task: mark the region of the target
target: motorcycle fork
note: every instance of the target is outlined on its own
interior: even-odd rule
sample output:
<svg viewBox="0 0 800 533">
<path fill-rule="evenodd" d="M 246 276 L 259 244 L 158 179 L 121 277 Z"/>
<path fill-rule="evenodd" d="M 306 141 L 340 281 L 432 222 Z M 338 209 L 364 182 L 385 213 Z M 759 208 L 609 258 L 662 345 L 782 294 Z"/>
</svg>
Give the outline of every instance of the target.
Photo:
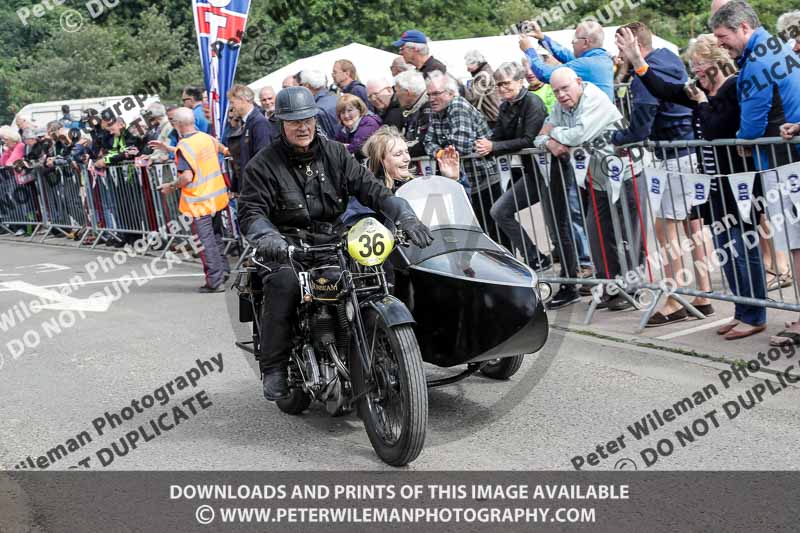
<svg viewBox="0 0 800 533">
<path fill-rule="evenodd" d="M 338 257 L 345 287 L 346 295 L 354 309 L 354 318 L 351 331 L 352 331 L 355 339 L 356 348 L 358 355 L 358 361 L 361 365 L 364 384 L 370 379 L 371 373 L 372 359 L 371 354 L 367 349 L 366 336 L 357 294 L 355 284 L 348 264 L 343 252 L 339 250 Z"/>
</svg>

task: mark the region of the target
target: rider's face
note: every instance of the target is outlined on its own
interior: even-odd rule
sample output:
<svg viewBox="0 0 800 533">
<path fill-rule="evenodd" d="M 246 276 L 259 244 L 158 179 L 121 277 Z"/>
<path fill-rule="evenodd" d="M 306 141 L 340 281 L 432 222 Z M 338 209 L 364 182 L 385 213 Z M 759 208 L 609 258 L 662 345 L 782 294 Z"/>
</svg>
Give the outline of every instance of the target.
<svg viewBox="0 0 800 533">
<path fill-rule="evenodd" d="M 303 120 L 289 121 L 288 120 L 283 122 L 286 139 L 292 146 L 303 149 L 307 148 L 313 142 L 316 125 L 316 117 L 311 117 Z"/>
</svg>

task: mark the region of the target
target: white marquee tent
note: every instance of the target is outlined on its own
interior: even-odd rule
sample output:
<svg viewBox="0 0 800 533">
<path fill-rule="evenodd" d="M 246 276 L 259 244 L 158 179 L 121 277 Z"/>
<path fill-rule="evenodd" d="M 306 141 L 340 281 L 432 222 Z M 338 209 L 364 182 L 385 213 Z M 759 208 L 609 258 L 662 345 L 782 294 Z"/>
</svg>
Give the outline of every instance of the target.
<svg viewBox="0 0 800 533">
<path fill-rule="evenodd" d="M 319 69 L 329 77 L 329 83 L 334 83 L 330 76 L 334 62 L 339 59 L 349 59 L 354 63 L 361 79 L 365 83 L 370 79 L 382 76 L 390 76 L 390 66 L 395 54 L 357 43 L 352 44 L 295 61 L 249 84 L 252 89 L 257 90 L 266 85 L 270 85 L 278 91 L 284 78 L 303 69 Z M 512 35 L 497 36 L 438 41 L 431 41 L 430 46 L 432 55 L 447 65 L 449 72 L 462 80 L 470 77 L 464 62 L 464 55 L 468 50 L 476 49 L 482 52 L 491 66 L 495 68 L 505 61 L 519 61 L 523 55 L 518 46 L 518 36 Z M 571 41 L 574 35 L 574 29 L 545 32 L 554 40 L 566 48 L 571 50 Z M 606 27 L 604 48 L 613 56 L 618 52 L 613 38 L 617 27 Z M 678 46 L 654 35 L 653 40 L 654 48 L 668 48 L 677 54 Z"/>
<path fill-rule="evenodd" d="M 470 77 L 464 61 L 464 54 L 468 51 L 474 49 L 481 51 L 490 65 L 494 68 L 507 61 L 520 61 L 524 55 L 519 48 L 519 37 L 515 35 L 497 36 L 438 41 L 431 41 L 430 46 L 431 52 L 434 57 L 446 64 L 448 71 L 461 80 Z M 571 43 L 574 36 L 574 29 L 545 32 L 550 38 L 569 50 L 573 49 Z M 604 28 L 605 34 L 604 49 L 614 56 L 618 53 L 614 38 L 617 26 Z M 653 40 L 653 48 L 666 48 L 678 54 L 678 46 L 654 35 Z"/>
<path fill-rule="evenodd" d="M 357 43 L 352 43 L 348 45 L 295 61 L 249 84 L 250 88 L 257 91 L 262 87 L 269 85 L 276 90 L 280 90 L 282 82 L 287 76 L 294 74 L 304 69 L 312 69 L 319 70 L 327 76 L 329 84 L 333 83 L 331 75 L 335 61 L 342 59 L 348 59 L 353 62 L 361 79 L 365 84 L 367 80 L 381 76 L 391 76 L 390 66 L 396 55 L 382 50 Z"/>
</svg>

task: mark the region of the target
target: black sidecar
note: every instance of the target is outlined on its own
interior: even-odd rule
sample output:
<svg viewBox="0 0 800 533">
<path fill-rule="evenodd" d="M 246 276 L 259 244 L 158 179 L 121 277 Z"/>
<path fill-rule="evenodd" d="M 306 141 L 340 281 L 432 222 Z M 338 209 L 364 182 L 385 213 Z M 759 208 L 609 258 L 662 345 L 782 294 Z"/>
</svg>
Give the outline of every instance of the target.
<svg viewBox="0 0 800 533">
<path fill-rule="evenodd" d="M 395 295 L 405 303 L 415 318 L 415 329 L 424 361 L 442 367 L 466 364 L 474 371 L 479 368 L 486 374 L 498 378 L 507 378 L 519 368 L 523 355 L 538 352 L 546 342 L 549 330 L 548 321 L 537 286 L 537 276 L 533 271 L 488 237 L 480 227 L 463 187 L 452 180 L 436 176 L 428 176 L 413 179 L 398 190 L 397 195 L 406 199 L 419 217 L 432 230 L 435 240 L 431 246 L 422 250 L 415 247 L 399 248 L 390 257 L 395 271 Z"/>
</svg>

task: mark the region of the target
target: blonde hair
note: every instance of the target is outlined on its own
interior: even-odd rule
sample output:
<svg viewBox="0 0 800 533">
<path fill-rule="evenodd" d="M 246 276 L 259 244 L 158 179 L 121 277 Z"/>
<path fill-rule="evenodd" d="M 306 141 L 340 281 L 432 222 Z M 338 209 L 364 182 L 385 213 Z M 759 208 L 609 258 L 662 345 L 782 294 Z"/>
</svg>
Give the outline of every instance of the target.
<svg viewBox="0 0 800 533">
<path fill-rule="evenodd" d="M 17 143 L 21 142 L 21 137 L 17 129 L 12 127 L 13 126 L 5 125 L 0 128 L 0 138 L 4 138 Z"/>
<path fill-rule="evenodd" d="M 405 142 L 405 138 L 395 126 L 384 125 L 374 132 L 361 149 L 366 156 L 368 169 L 375 175 L 379 174 L 383 168 L 383 161 L 394 146 L 396 142 L 401 141 Z M 385 185 L 391 190 L 394 186 L 394 179 L 384 172 L 385 180 Z"/>
<path fill-rule="evenodd" d="M 718 72 L 725 76 L 731 75 L 737 71 L 736 65 L 726 50 L 720 46 L 717 38 L 712 34 L 701 34 L 689 45 L 685 54 L 686 59 L 691 63 L 693 57 L 698 57 L 714 64 Z"/>
<path fill-rule="evenodd" d="M 341 96 L 338 101 L 336 107 L 336 114 L 338 118 L 346 107 L 351 106 L 356 108 L 361 116 L 366 115 L 368 111 L 368 109 L 366 105 L 360 97 L 346 93 Z"/>
<path fill-rule="evenodd" d="M 342 71 L 348 74 L 352 79 L 356 81 L 360 81 L 358 76 L 357 71 L 353 63 L 346 59 L 336 60 L 335 65 L 338 65 Z"/>
<path fill-rule="evenodd" d="M 255 95 L 254 91 L 245 85 L 239 84 L 234 84 L 228 92 L 228 97 L 231 98 L 235 97 L 240 98 L 252 104 L 255 100 Z"/>
</svg>

